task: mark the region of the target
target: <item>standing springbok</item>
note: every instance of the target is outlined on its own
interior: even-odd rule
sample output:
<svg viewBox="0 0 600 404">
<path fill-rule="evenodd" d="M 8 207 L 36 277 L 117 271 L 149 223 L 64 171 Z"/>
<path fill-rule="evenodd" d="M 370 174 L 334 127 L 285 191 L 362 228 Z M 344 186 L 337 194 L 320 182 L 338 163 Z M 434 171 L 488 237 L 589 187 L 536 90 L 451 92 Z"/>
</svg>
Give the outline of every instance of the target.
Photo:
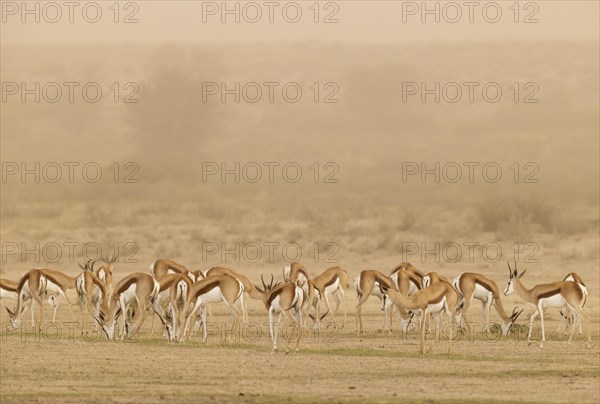
<svg viewBox="0 0 600 404">
<path fill-rule="evenodd" d="M 304 290 L 295 283 L 289 282 L 273 284 L 273 276 L 268 286 L 264 281 L 263 277 L 261 274 L 262 288 L 255 286 L 258 291 L 263 295 L 263 301 L 268 312 L 269 326 L 270 337 L 273 345 L 271 354 L 274 355 L 277 351 L 277 337 L 282 314 L 292 325 L 292 335 L 288 338 L 285 355 L 289 354 L 289 346 L 296 332 L 298 333 L 294 355 L 297 355 L 302 334 L 302 314 L 305 296 Z M 294 315 L 295 325 L 291 321 L 286 312 L 290 310 L 294 310 Z"/>
<path fill-rule="evenodd" d="M 203 342 L 206 342 L 207 336 L 207 328 L 206 307 L 208 304 L 224 302 L 232 316 L 232 325 L 231 332 L 235 329 L 239 312 L 235 304 L 244 292 L 244 287 L 241 281 L 232 276 L 226 274 L 224 275 L 214 275 L 193 283 L 188 290 L 185 308 L 186 306 L 186 321 L 184 329 L 187 330 L 190 323 L 196 312 L 200 312 L 200 317 L 203 330 Z"/>
<path fill-rule="evenodd" d="M 243 284 L 244 290 L 244 294 L 240 298 L 240 303 L 242 315 L 242 319 L 244 323 L 248 323 L 248 312 L 246 295 L 251 298 L 257 300 L 262 300 L 263 296 L 254 286 L 246 276 L 238 272 L 228 268 L 220 267 L 212 267 L 205 272 L 205 276 L 208 277 L 218 275 L 228 275 L 232 276 L 237 279 Z"/>
<path fill-rule="evenodd" d="M 534 319 L 539 315 L 541 322 L 541 329 L 542 333 L 540 347 L 542 349 L 545 341 L 544 315 L 543 312 L 544 308 L 568 309 L 574 317 L 574 321 L 584 321 L 587 335 L 587 348 L 591 348 L 591 334 L 589 324 L 589 316 L 582 310 L 586 300 L 586 291 L 584 287 L 576 282 L 562 281 L 537 285 L 528 290 L 522 283 L 520 279 L 524 276 L 526 269 L 519 274 L 517 272 L 517 265 L 516 260 L 514 269 L 510 268 L 510 263 L 507 261 L 509 272 L 509 279 L 504 294 L 509 295 L 516 290 L 518 295 L 526 302 L 535 307 L 535 311 L 530 318 L 530 324 L 528 336 L 528 343 L 532 344 L 531 337 Z M 572 341 L 576 327 L 572 327 L 568 343 Z"/>
<path fill-rule="evenodd" d="M 500 325 L 502 333 L 505 336 L 509 334 L 511 327 L 523 310 L 518 311 L 516 307 L 513 310 L 511 316 L 507 315 L 503 307 L 500 297 L 498 287 L 494 281 L 478 273 L 463 272 L 454 279 L 453 284 L 455 288 L 464 298 L 463 317 L 465 315 L 473 299 L 481 301 L 482 305 L 483 323 L 484 321 L 485 330 L 489 335 L 489 316 L 490 310 L 492 303 L 501 319 Z"/>
<path fill-rule="evenodd" d="M 560 310 L 561 320 L 558 327 L 556 332 L 558 336 L 563 324 L 566 324 L 565 331 L 566 336 L 571 326 L 576 326 L 573 322 L 573 318 L 572 314 L 568 311 L 562 312 L 564 311 Z M 587 298 L 588 293 L 587 289 L 581 278 L 578 274 L 574 272 L 569 272 L 562 281 L 568 281 L 577 283 L 583 287 L 584 292 Z M 579 328 L 579 334 L 583 334 L 581 321 L 578 322 Z"/>
</svg>

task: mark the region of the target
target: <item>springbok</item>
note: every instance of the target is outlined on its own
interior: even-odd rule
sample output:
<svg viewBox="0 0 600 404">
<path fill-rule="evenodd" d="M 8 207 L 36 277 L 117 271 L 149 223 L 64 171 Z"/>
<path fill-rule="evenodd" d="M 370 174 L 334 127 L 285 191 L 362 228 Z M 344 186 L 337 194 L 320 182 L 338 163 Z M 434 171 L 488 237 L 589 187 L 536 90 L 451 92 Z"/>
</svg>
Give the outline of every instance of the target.
<svg viewBox="0 0 600 404">
<path fill-rule="evenodd" d="M 388 288 L 383 282 L 379 282 L 379 286 L 384 297 L 388 296 L 396 306 L 409 311 L 419 310 L 421 312 L 419 353 L 423 353 L 424 349 L 425 335 L 425 318 L 428 313 L 433 313 L 438 324 L 436 328 L 436 336 L 428 352 L 432 350 L 435 343 L 439 337 L 441 317 L 441 313 L 445 312 L 449 318 L 459 325 L 461 320 L 462 303 L 459 304 L 459 296 L 453 286 L 446 282 L 439 282 L 432 285 L 417 292 L 411 296 L 406 296 L 396 290 Z M 452 326 L 449 329 L 449 340 L 448 353 L 450 353 L 453 341 L 452 330 Z"/>
<path fill-rule="evenodd" d="M 124 339 L 133 337 L 140 329 L 146 317 L 147 309 L 150 304 L 158 315 L 166 329 L 170 341 L 171 325 L 166 319 L 163 311 L 157 300 L 157 296 L 161 285 L 153 276 L 140 272 L 130 274 L 118 282 L 111 297 L 107 313 L 101 310 L 99 317 L 93 316 L 100 325 L 108 340 L 111 341 L 115 339 L 115 328 L 119 316 L 123 316 L 123 324 L 120 335 Z M 137 302 L 138 307 L 132 319 L 132 330 L 129 332 L 128 321 L 129 310 L 133 301 Z"/>
<path fill-rule="evenodd" d="M 507 315 L 504 309 L 501 301 L 498 287 L 494 281 L 478 273 L 463 272 L 454 279 L 453 284 L 455 288 L 464 298 L 463 317 L 465 315 L 473 299 L 481 300 L 483 319 L 486 332 L 489 333 L 489 315 L 492 303 L 501 319 L 500 325 L 503 336 L 508 335 L 512 326 L 523 310 L 518 311 L 518 308 L 514 307 L 511 316 Z"/>
<path fill-rule="evenodd" d="M 223 302 L 229 310 L 232 316 L 232 325 L 231 332 L 235 329 L 239 312 L 235 304 L 244 292 L 244 287 L 241 281 L 232 276 L 226 274 L 224 275 L 214 275 L 193 283 L 188 290 L 185 307 L 186 307 L 186 321 L 184 329 L 187 330 L 193 317 L 196 312 L 200 312 L 201 323 L 203 328 L 203 342 L 207 341 L 207 329 L 206 306 L 209 304 Z"/>
<path fill-rule="evenodd" d="M 297 355 L 302 334 L 302 308 L 304 304 L 305 294 L 302 288 L 295 283 L 289 282 L 273 284 L 273 276 L 268 286 L 264 281 L 263 277 L 261 274 L 262 288 L 254 286 L 263 296 L 263 301 L 268 312 L 270 338 L 272 342 L 272 356 L 277 352 L 277 338 L 282 314 L 293 325 L 286 312 L 290 310 L 294 310 L 294 317 L 295 323 L 292 327 L 292 335 L 287 339 L 286 356 L 289 352 L 289 346 L 296 332 L 298 333 L 294 355 Z"/>
<path fill-rule="evenodd" d="M 35 328 L 40 332 L 43 321 L 43 298 L 44 294 L 50 295 L 55 307 L 54 313 L 54 317 L 56 316 L 57 302 L 57 295 L 61 296 L 67 301 L 74 321 L 77 321 L 72 308 L 72 304 L 66 294 L 68 290 L 76 288 L 76 277 L 72 277 L 58 271 L 42 268 L 38 268 L 28 271 L 20 280 L 17 287 L 17 306 L 13 312 L 7 306 L 7 309 L 12 327 L 16 329 L 20 326 L 21 319 L 25 309 L 25 302 L 31 298 L 40 305 L 39 314 L 39 321 L 37 325 L 32 312 L 32 319 Z M 32 301 L 32 311 L 34 303 Z"/>
<path fill-rule="evenodd" d="M 92 317 L 99 316 L 102 304 L 102 310 L 107 311 L 108 307 L 108 296 L 105 282 L 99 279 L 94 271 L 94 260 L 88 260 L 84 266 L 80 264 L 78 265 L 84 270 L 76 279 L 76 288 L 82 307 L 81 335 L 84 335 L 85 327 L 85 317 L 89 310 L 90 303 L 92 305 L 93 309 Z"/>
<path fill-rule="evenodd" d="M 305 292 L 307 293 L 310 304 L 314 306 L 315 310 L 315 314 L 314 319 L 316 328 L 320 327 L 319 307 L 321 298 L 324 298 L 328 311 L 332 318 L 335 325 L 337 325 L 334 315 L 334 313 L 331 309 L 328 296 L 332 295 L 336 300 L 336 314 L 342 301 L 344 310 L 344 321 L 342 327 L 346 325 L 346 302 L 344 288 L 348 286 L 348 275 L 346 271 L 339 267 L 333 267 L 326 270 L 322 273 L 314 278 L 308 279 Z"/>
<path fill-rule="evenodd" d="M 516 290 L 518 295 L 526 302 L 535 307 L 535 311 L 530 318 L 530 324 L 528 336 L 528 343 L 532 344 L 531 337 L 534 319 L 540 315 L 542 336 L 541 337 L 540 348 L 543 348 L 545 340 L 544 315 L 542 311 L 546 308 L 566 309 L 572 313 L 575 321 L 584 321 L 587 335 L 587 348 L 591 348 L 591 334 L 589 324 L 589 317 L 583 310 L 587 295 L 587 289 L 578 283 L 567 281 L 563 281 L 537 285 L 528 290 L 522 283 L 520 279 L 524 276 L 526 269 L 519 274 L 517 272 L 517 265 L 516 260 L 514 269 L 510 268 L 510 263 L 507 261 L 509 272 L 509 279 L 504 294 L 509 295 Z M 572 327 L 568 342 L 572 341 L 576 327 Z"/>
</svg>

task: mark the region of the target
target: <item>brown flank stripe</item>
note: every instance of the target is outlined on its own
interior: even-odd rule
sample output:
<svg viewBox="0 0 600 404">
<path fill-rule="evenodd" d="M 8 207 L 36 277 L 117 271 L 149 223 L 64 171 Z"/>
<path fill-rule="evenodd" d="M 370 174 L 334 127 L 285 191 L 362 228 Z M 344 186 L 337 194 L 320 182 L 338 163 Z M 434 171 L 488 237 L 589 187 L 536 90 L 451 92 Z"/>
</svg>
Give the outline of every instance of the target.
<svg viewBox="0 0 600 404">
<path fill-rule="evenodd" d="M 215 279 L 210 280 L 209 276 L 209 281 L 195 293 L 195 297 L 199 297 L 198 296 L 206 293 L 218 286 L 218 284 L 220 280 L 218 277 L 214 277 Z"/>
<path fill-rule="evenodd" d="M 136 278 L 132 276 L 119 288 L 119 289 L 115 295 L 114 295 L 115 297 L 122 293 L 129 288 L 132 284 L 136 282 Z"/>
<path fill-rule="evenodd" d="M 558 288 L 547 292 L 543 293 L 539 295 L 538 300 L 542 299 L 543 298 L 547 298 L 560 293 L 560 288 Z"/>
<path fill-rule="evenodd" d="M 491 286 L 489 282 L 478 279 L 477 280 L 476 278 L 475 283 L 478 284 L 483 287 L 490 292 L 494 293 L 494 288 Z M 493 297 L 498 297 L 496 296 L 495 296 Z"/>
</svg>

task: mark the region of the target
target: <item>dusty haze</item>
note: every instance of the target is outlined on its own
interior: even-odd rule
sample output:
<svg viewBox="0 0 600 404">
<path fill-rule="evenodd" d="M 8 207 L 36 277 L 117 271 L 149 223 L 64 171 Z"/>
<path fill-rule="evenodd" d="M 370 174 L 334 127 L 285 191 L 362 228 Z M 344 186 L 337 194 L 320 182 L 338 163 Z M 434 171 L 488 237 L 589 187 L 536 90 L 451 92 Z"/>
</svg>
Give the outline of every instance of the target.
<svg viewBox="0 0 600 404">
<path fill-rule="evenodd" d="M 117 17 L 109 2 L 99 2 L 103 13 L 98 23 L 89 23 L 76 11 L 73 21 L 48 22 L 54 13 L 22 21 L 18 3 L 2 1 L 1 62 L 2 98 L 0 116 L 2 176 L 0 203 L 2 248 L 1 277 L 15 280 L 32 267 L 47 266 L 75 275 L 83 258 L 119 252 L 115 281 L 133 271 L 144 271 L 156 258 L 172 258 L 196 270 L 220 264 L 243 271 L 256 283 L 264 273 L 281 277 L 281 266 L 297 257 L 315 274 L 335 264 L 344 267 L 353 279 L 363 269 L 389 270 L 402 261 L 410 261 L 425 271 L 440 271 L 452 278 L 464 271 L 484 273 L 505 288 L 507 259 L 528 270 L 525 285 L 557 281 L 573 270 L 581 275 L 590 290 L 586 310 L 591 316 L 594 349 L 585 352 L 580 336 L 571 351 L 562 351 L 562 337 L 553 337 L 543 354 L 523 341 L 458 343 L 456 357 L 437 356 L 426 364 L 414 355 L 416 338 L 407 345 L 374 332 L 381 318 L 377 299 L 368 302 L 366 316 L 371 335 L 361 340 L 353 334 L 354 290 L 348 290 L 349 325 L 341 331 L 336 347 L 310 342 L 304 368 L 338 376 L 325 381 L 303 372 L 315 385 L 306 392 L 249 376 L 256 367 L 293 382 L 295 364 L 276 369 L 269 366 L 266 340 L 254 347 L 196 343 L 173 350 L 155 334 L 146 345 L 118 346 L 119 355 L 143 355 L 146 348 L 169 357 L 204 355 L 215 363 L 226 351 L 222 374 L 237 370 L 246 383 L 231 393 L 202 369 L 164 391 L 153 387 L 151 394 L 135 383 L 145 374 L 130 375 L 128 366 L 119 367 L 117 354 L 109 356 L 114 373 L 96 365 L 92 371 L 102 375 L 99 388 L 78 381 L 76 394 L 67 386 L 53 387 L 47 378 L 33 394 L 21 392 L 28 381 L 25 346 L 12 340 L 2 342 L 2 392 L 9 401 L 80 400 L 95 390 L 100 400 L 263 401 L 376 400 L 455 400 L 566 401 L 579 394 L 578 401 L 597 401 L 599 302 L 599 59 L 598 2 L 583 1 L 519 2 L 518 18 L 509 2 L 499 1 L 503 18 L 492 24 L 476 11 L 473 22 L 422 21 L 420 14 L 406 14 L 408 2 L 320 2 L 317 22 L 313 2 L 297 2 L 303 13 L 299 23 L 288 23 L 276 12 L 274 22 L 231 21 L 202 9 L 222 2 L 152 1 L 121 3 Z M 376 358 L 363 358 L 378 350 L 396 373 L 424 367 L 410 382 L 415 392 L 388 387 L 398 381 L 381 369 L 370 375 L 355 370 L 381 367 Z M 439 396 L 432 394 L 425 376 L 448 366 L 447 360 L 463 361 L 465 374 L 439 373 Z M 97 352 L 84 341 L 76 340 L 77 364 Z M 97 102 L 86 100 L 80 89 L 90 84 L 103 90 Z M 560 318 L 555 309 L 547 312 L 547 330 L 554 332 Z M 259 301 L 251 304 L 251 316 L 257 321 L 267 320 Z M 515 293 L 503 299 L 506 307 L 526 306 Z M 439 82 L 440 90 L 422 97 L 421 82 L 431 91 Z M 240 92 L 222 97 L 220 84 Z M 39 360 L 49 363 L 39 346 L 32 346 Z M 84 177 L 101 167 L 99 181 Z M 71 319 L 64 304 L 59 315 L 61 321 Z M 525 325 L 533 309 L 527 308 L 519 321 Z M 198 377 L 208 382 L 205 390 L 197 391 Z M 472 305 L 471 318 L 479 318 L 479 305 Z M 71 103 L 66 83 L 76 88 Z M 234 169 L 238 171 L 221 177 L 221 168 Z M 563 381 L 580 371 L 572 385 Z M 232 359 L 238 355 L 245 358 L 242 366 Z M 23 95 L 21 84 L 34 92 Z M 74 348 L 66 342 L 57 351 Z M 541 364 L 528 370 L 529 360 Z M 423 168 L 436 171 L 421 177 Z"/>
</svg>

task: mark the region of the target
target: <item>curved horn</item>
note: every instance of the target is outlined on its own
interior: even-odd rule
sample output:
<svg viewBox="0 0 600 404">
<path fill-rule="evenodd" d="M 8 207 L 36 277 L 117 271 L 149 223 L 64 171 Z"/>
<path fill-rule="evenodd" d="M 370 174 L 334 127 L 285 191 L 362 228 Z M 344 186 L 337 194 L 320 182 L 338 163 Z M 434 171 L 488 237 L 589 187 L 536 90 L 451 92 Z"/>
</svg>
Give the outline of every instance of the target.
<svg viewBox="0 0 600 404">
<path fill-rule="evenodd" d="M 513 322 L 517 320 L 517 319 L 524 310 L 525 309 L 521 309 L 515 316 L 513 320 Z"/>
<path fill-rule="evenodd" d="M 85 271 L 87 270 L 87 262 L 85 266 L 85 267 L 80 263 L 78 264 L 81 269 Z"/>
<path fill-rule="evenodd" d="M 517 307 L 513 308 L 512 315 L 511 313 L 510 320 L 513 322 L 517 321 L 516 320 L 523 311 L 525 309 L 523 309 L 519 311 L 519 309 L 520 308 Z"/>
<path fill-rule="evenodd" d="M 261 274 L 261 280 L 263 287 L 266 292 L 267 288 L 267 287 L 264 280 L 263 274 Z"/>
<path fill-rule="evenodd" d="M 509 271 L 509 278 L 511 277 L 513 272 L 510 266 L 509 260 L 507 260 L 507 263 Z"/>
<path fill-rule="evenodd" d="M 269 285 L 269 289 L 272 289 L 274 280 L 274 277 L 272 273 L 271 275 L 271 280 Z"/>
</svg>

